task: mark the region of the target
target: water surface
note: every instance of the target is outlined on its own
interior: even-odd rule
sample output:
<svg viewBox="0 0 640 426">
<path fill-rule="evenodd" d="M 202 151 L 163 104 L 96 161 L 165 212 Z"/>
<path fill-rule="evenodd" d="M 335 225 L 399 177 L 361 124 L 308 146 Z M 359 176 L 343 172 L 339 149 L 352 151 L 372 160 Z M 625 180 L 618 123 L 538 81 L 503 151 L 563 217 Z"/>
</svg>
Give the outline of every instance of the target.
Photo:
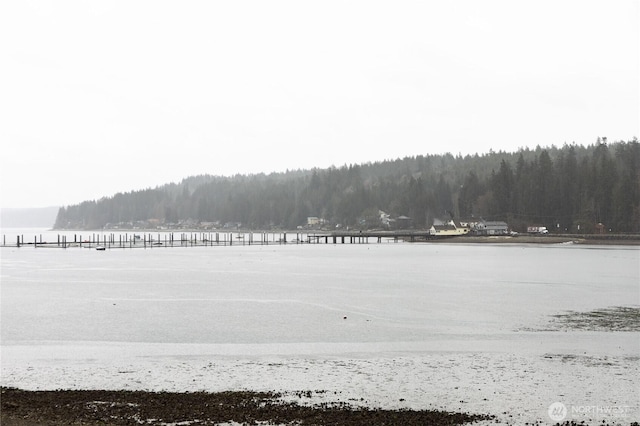
<svg viewBox="0 0 640 426">
<path fill-rule="evenodd" d="M 334 390 L 332 398 L 363 398 L 373 405 L 515 413 L 521 421 L 546 420 L 546 408 L 557 400 L 574 406 L 623 404 L 632 420 L 640 417 L 637 407 L 640 351 L 640 332 L 584 326 L 580 329 L 557 326 L 561 318 L 590 318 L 603 312 L 634 312 L 640 303 L 640 249 L 633 247 L 554 245 L 386 243 L 361 245 L 337 244 L 92 250 L 83 248 L 1 248 L 1 303 L 2 379 L 5 384 L 28 388 L 108 388 L 186 390 L 266 389 L 291 391 L 309 389 Z"/>
</svg>

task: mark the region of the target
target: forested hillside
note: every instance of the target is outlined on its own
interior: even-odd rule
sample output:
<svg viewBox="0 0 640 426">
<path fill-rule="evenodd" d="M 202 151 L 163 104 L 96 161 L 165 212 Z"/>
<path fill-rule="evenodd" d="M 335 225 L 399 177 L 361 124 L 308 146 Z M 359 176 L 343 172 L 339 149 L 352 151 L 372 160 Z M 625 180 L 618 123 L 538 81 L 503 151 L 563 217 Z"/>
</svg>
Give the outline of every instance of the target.
<svg viewBox="0 0 640 426">
<path fill-rule="evenodd" d="M 95 229 L 107 226 L 202 226 L 202 222 L 214 227 L 235 222 L 248 229 L 294 228 L 306 224 L 308 216 L 322 218 L 326 227 L 345 226 L 367 228 L 381 228 L 379 210 L 392 216 L 409 216 L 415 229 L 429 227 L 437 219 L 447 219 L 452 215 L 460 219 L 480 218 L 506 221 L 512 229 L 521 230 L 530 224 L 545 225 L 550 229 L 565 232 L 594 232 L 599 223 L 612 232 L 640 232 L 640 142 L 635 138 L 628 142 L 607 143 L 599 139 L 596 144 L 588 146 L 574 145 L 520 150 L 514 153 L 496 152 L 473 156 L 429 155 L 357 165 L 279 173 L 225 177 L 209 175 L 196 176 L 155 188 L 125 193 L 61 208 L 54 227 Z"/>
</svg>

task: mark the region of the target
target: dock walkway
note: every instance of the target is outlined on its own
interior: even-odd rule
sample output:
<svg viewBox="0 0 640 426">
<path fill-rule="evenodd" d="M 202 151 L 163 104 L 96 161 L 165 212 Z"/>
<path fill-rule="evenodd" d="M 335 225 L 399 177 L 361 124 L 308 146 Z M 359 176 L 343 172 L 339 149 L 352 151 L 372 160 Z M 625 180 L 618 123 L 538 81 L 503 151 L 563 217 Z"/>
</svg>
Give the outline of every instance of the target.
<svg viewBox="0 0 640 426">
<path fill-rule="evenodd" d="M 333 232 L 255 232 L 249 231 L 227 232 L 199 232 L 177 233 L 172 232 L 136 233 L 121 232 L 111 233 L 92 233 L 88 235 L 64 233 L 53 237 L 50 233 L 46 237 L 55 238 L 53 241 L 44 239 L 42 234 L 33 236 L 18 235 L 8 240 L 5 234 L 2 240 L 2 247 L 67 248 L 92 248 L 100 250 L 119 248 L 156 248 L 250 245 L 311 244 L 358 244 L 381 243 L 408 241 L 423 241 L 433 238 L 428 231 L 355 231 Z"/>
</svg>

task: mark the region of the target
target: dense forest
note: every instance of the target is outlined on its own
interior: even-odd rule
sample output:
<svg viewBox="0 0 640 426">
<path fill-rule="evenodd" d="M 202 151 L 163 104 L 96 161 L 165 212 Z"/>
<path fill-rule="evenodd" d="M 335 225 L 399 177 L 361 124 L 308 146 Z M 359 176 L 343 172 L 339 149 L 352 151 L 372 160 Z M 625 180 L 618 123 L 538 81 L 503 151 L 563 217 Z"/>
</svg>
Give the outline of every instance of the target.
<svg viewBox="0 0 640 426">
<path fill-rule="evenodd" d="M 628 142 L 621 141 L 608 144 L 606 139 L 598 139 L 594 145 L 585 146 L 572 144 L 559 147 L 521 149 L 516 153 L 492 152 L 481 155 L 422 155 L 393 160 L 323 169 L 289 171 L 285 173 L 238 175 L 230 177 L 203 175 L 186 178 L 181 182 L 116 195 L 60 208 L 55 225 L 56 229 L 143 226 L 200 226 L 204 223 L 220 227 L 232 223 L 247 229 L 292 229 L 306 225 L 308 216 L 321 218 L 326 227 L 380 228 L 380 210 L 393 217 L 408 216 L 414 228 L 428 228 L 436 221 L 450 218 L 467 219 L 504 220 L 514 230 L 520 231 L 532 224 L 547 226 L 551 231 L 591 233 L 602 227 L 609 232 L 640 232 L 640 144 L 636 138 Z"/>
</svg>

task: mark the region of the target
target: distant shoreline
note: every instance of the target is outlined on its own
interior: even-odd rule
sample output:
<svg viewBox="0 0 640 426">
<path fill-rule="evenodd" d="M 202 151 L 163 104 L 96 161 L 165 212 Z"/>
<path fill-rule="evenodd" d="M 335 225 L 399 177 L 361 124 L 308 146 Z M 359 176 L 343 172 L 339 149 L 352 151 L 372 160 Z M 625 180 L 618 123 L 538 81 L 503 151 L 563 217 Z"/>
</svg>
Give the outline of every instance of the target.
<svg viewBox="0 0 640 426">
<path fill-rule="evenodd" d="M 517 236 L 459 236 L 455 237 L 431 240 L 428 242 L 441 243 L 500 243 L 523 244 L 577 244 L 600 245 L 640 245 L 640 236 L 634 235 L 617 236 L 583 235 L 551 235 L 541 236 L 519 235 Z"/>
<path fill-rule="evenodd" d="M 111 234 L 125 234 L 150 236 L 147 242 L 152 242 L 157 234 L 196 235 L 194 242 L 206 237 L 211 242 L 212 235 L 216 235 L 216 242 L 219 235 L 232 235 L 242 239 L 244 234 L 280 236 L 271 242 L 309 243 L 318 242 L 330 243 L 332 239 L 344 243 L 346 239 L 356 239 L 360 243 L 365 243 L 368 238 L 386 239 L 393 238 L 404 242 L 474 244 L 563 244 L 640 246 L 640 234 L 558 234 L 536 235 L 529 234 L 505 235 L 468 235 L 434 237 L 429 235 L 428 230 L 368 231 L 353 230 L 340 232 L 317 230 L 264 230 L 232 229 L 216 230 L 188 229 L 105 229 L 88 230 L 70 229 L 46 229 L 46 233 L 74 234 L 78 232 L 81 237 L 85 233 L 96 233 L 101 236 Z M 33 244 L 32 234 L 21 244 Z M 11 235 L 11 229 L 3 228 L 2 233 L 6 236 L 7 231 Z M 307 235 L 311 238 L 307 241 L 302 241 L 301 235 Z M 56 242 L 44 242 L 52 245 Z M 23 231 L 28 229 L 14 228 Z M 220 241 L 225 240 L 220 236 Z"/>
</svg>

